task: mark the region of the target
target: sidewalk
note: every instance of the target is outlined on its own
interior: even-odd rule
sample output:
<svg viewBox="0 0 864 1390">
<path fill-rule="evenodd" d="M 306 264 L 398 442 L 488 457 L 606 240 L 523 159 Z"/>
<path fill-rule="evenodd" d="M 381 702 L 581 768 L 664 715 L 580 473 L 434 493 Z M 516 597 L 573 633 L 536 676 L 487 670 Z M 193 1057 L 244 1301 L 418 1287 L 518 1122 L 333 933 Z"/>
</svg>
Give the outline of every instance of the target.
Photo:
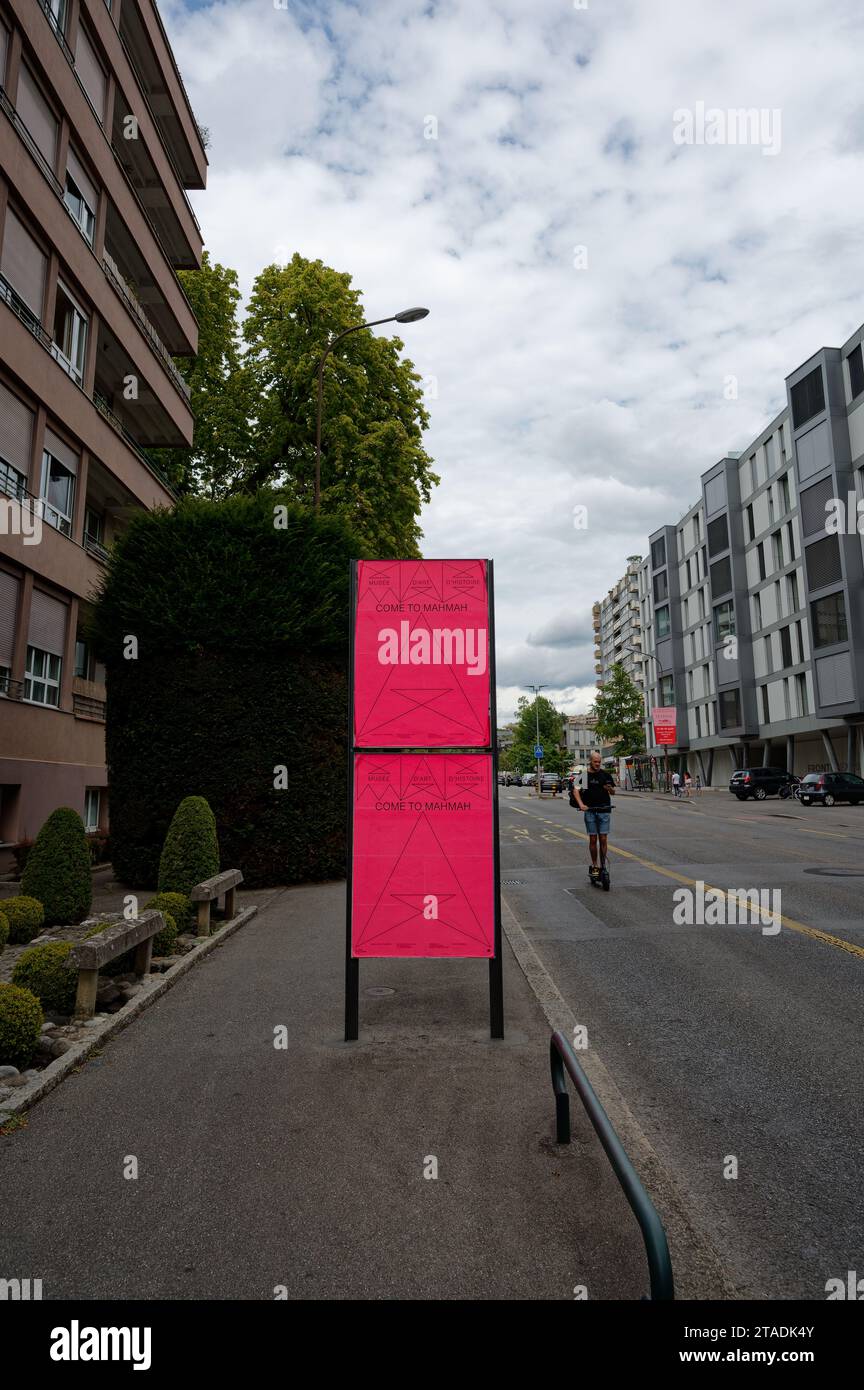
<svg viewBox="0 0 864 1390">
<path fill-rule="evenodd" d="M 0 1140 L 0 1184 L 3 1194 L 0 1275 L 42 1278 L 45 1298 L 271 1299 L 280 1284 L 291 1299 L 573 1299 L 574 1285 L 587 1285 L 589 1298 L 638 1298 L 648 1290 L 639 1230 L 575 1097 L 571 1147 L 556 1148 L 548 1064 L 549 1025 L 508 945 L 504 950 L 506 1039 L 495 1043 L 488 1037 L 488 972 L 484 961 L 364 961 L 361 965 L 361 1034 L 359 1043 L 343 1042 L 344 884 L 327 884 L 257 895 L 259 914 L 31 1112 L 27 1128 Z M 274 1049 L 274 1028 L 287 1026 L 288 1050 Z M 129 1155 L 138 1158 L 138 1180 L 123 1178 Z M 423 1179 L 429 1155 L 438 1159 L 438 1179 Z"/>
</svg>

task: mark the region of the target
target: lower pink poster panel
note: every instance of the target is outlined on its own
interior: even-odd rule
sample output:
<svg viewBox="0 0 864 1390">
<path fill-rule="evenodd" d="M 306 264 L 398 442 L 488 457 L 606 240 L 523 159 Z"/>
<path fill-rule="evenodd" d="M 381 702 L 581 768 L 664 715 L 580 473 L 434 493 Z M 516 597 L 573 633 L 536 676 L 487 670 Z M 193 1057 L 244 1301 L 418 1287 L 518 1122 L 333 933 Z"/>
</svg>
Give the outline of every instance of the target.
<svg viewBox="0 0 864 1390">
<path fill-rule="evenodd" d="M 495 924 L 491 756 L 483 755 L 416 754 L 412 755 L 358 754 L 355 758 L 352 891 L 352 954 L 356 957 L 493 957 Z"/>
</svg>

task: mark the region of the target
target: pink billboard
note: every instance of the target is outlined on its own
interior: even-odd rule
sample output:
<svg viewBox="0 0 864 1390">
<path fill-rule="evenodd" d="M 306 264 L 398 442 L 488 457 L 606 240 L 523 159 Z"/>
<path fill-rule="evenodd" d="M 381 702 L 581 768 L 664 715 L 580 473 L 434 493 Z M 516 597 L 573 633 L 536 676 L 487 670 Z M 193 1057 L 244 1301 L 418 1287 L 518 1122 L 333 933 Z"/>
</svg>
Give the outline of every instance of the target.
<svg viewBox="0 0 864 1390">
<path fill-rule="evenodd" d="M 354 746 L 359 748 L 450 747 L 489 747 L 491 743 L 490 706 L 490 626 L 486 561 L 480 560 L 358 561 L 354 659 Z"/>
<path fill-rule="evenodd" d="M 493 957 L 495 953 L 495 892 L 493 854 L 492 756 L 425 754 L 406 755 L 357 753 L 354 762 L 354 797 L 351 905 L 351 952 L 353 957 Z"/>
<path fill-rule="evenodd" d="M 652 707 L 652 721 L 654 726 L 655 738 L 657 745 L 676 745 L 677 731 L 677 724 L 676 707 Z"/>
</svg>

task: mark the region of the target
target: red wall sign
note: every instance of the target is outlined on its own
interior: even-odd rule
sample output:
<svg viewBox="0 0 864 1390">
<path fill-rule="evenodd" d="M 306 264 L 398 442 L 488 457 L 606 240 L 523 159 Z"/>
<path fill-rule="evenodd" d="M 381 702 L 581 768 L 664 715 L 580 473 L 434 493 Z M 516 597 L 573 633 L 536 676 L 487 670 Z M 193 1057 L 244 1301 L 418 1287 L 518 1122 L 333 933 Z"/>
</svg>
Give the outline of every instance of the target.
<svg viewBox="0 0 864 1390">
<path fill-rule="evenodd" d="M 354 747 L 490 747 L 490 627 L 486 564 L 481 560 L 359 561 L 354 651 Z"/>
<path fill-rule="evenodd" d="M 676 727 L 677 729 L 676 708 L 672 707 L 658 707 L 652 709 L 652 720 L 654 727 L 655 737 L 657 745 L 675 745 L 677 738 Z"/>
<path fill-rule="evenodd" d="M 352 884 L 352 954 L 357 957 L 493 957 L 495 949 L 495 893 L 493 855 L 492 759 L 490 755 L 394 754 L 357 754 L 355 758 Z"/>
</svg>

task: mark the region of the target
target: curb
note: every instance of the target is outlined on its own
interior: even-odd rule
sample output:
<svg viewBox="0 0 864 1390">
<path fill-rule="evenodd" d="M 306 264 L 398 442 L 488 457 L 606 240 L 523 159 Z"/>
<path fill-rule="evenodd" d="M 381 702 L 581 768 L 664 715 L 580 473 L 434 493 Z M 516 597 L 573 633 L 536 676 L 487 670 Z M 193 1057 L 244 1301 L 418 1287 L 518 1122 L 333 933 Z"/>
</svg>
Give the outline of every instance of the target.
<svg viewBox="0 0 864 1390">
<path fill-rule="evenodd" d="M 214 935 L 204 939 L 166 973 L 151 976 L 143 984 L 142 991 L 115 1013 L 106 1015 L 104 1024 L 91 1030 L 92 1036 L 75 1043 L 43 1071 L 38 1078 L 20 1089 L 15 1101 L 0 1102 L 0 1126 L 13 1116 L 22 1114 L 49 1093 L 106 1041 L 123 1029 L 166 992 L 202 958 L 207 955 L 257 914 L 259 906 L 251 905 L 241 910 L 232 920 L 222 924 Z"/>
</svg>

